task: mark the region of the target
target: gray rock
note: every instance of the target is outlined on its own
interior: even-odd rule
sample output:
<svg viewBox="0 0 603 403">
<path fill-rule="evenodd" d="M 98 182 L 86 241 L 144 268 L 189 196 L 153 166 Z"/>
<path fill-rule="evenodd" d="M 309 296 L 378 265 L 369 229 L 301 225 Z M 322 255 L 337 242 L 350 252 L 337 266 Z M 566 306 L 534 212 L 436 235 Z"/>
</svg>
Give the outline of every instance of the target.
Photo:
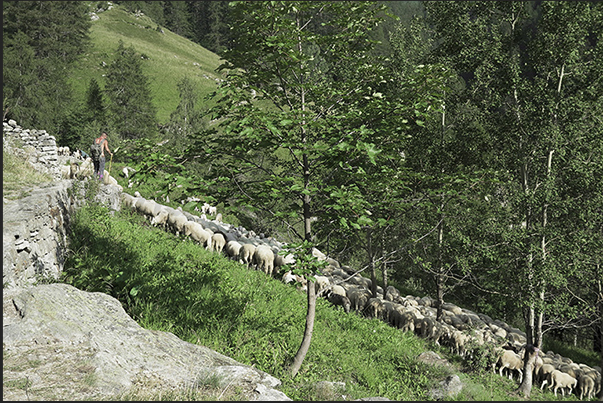
<svg viewBox="0 0 603 403">
<path fill-rule="evenodd" d="M 430 391 L 430 395 L 433 400 L 442 400 L 446 398 L 454 398 L 463 389 L 463 385 L 458 375 L 450 375 L 440 382 L 438 387 L 435 388 Z"/>
<path fill-rule="evenodd" d="M 147 394 L 186 391 L 196 388 L 209 376 L 213 376 L 222 394 L 230 390 L 241 400 L 292 400 L 276 389 L 281 382 L 267 373 L 245 365 L 205 347 L 183 341 L 171 333 L 144 329 L 125 313 L 119 301 L 105 293 L 89 293 L 65 284 L 58 283 L 24 288 L 5 289 L 3 295 L 3 360 L 4 400 L 95 400 L 116 399 L 140 390 Z M 28 387 L 6 387 L 27 381 Z"/>
</svg>

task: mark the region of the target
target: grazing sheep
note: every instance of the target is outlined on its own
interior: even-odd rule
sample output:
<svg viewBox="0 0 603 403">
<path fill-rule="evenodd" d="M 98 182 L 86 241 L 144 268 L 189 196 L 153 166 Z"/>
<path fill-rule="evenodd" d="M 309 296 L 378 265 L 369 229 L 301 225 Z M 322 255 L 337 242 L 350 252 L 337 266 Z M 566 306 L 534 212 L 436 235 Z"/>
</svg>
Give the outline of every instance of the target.
<svg viewBox="0 0 603 403">
<path fill-rule="evenodd" d="M 505 350 L 498 360 L 494 365 L 499 366 L 499 372 L 500 376 L 503 376 L 503 371 L 505 368 L 509 371 L 508 375 L 509 379 L 512 379 L 513 370 L 519 372 L 519 383 L 521 383 L 523 378 L 523 361 L 520 355 L 511 350 Z"/>
<path fill-rule="evenodd" d="M 83 161 L 77 174 L 77 178 L 80 179 L 90 178 L 93 174 L 94 170 L 93 162 L 92 162 L 91 158 L 88 157 L 87 159 Z"/>
<path fill-rule="evenodd" d="M 379 318 L 379 319 L 383 318 L 385 309 L 382 299 L 377 297 L 373 297 L 368 300 L 363 311 L 364 316 L 371 318 Z"/>
<path fill-rule="evenodd" d="M 188 220 L 184 214 L 179 210 L 173 209 L 169 210 L 167 223 L 177 235 L 184 234 L 184 225 Z"/>
<path fill-rule="evenodd" d="M 298 276 L 300 275 L 293 274 L 291 270 L 290 270 L 283 274 L 282 281 L 287 284 L 287 283 L 294 282 L 298 284 L 297 286 L 298 290 L 306 291 L 307 289 L 307 280 L 302 276 Z"/>
<path fill-rule="evenodd" d="M 401 300 L 401 296 L 400 291 L 396 288 L 390 285 L 386 289 L 385 295 L 384 299 L 388 301 L 397 302 Z"/>
<path fill-rule="evenodd" d="M 363 288 L 357 287 L 352 287 L 346 290 L 346 295 L 349 299 L 351 303 L 351 308 L 356 311 L 362 312 L 368 300 L 372 297 L 371 292 Z"/>
<path fill-rule="evenodd" d="M 275 255 L 274 262 L 274 271 L 277 272 L 281 269 L 280 268 L 286 265 L 289 266 L 294 265 L 295 261 L 294 255 L 291 253 L 289 253 L 285 255 L 281 255 L 280 253 L 276 253 Z"/>
<path fill-rule="evenodd" d="M 587 373 L 583 373 L 579 376 L 576 390 L 579 391 L 579 397 L 581 401 L 586 396 L 587 399 L 590 399 L 595 396 L 596 392 L 596 374 L 589 372 L 585 372 Z"/>
<path fill-rule="evenodd" d="M 542 390 L 547 383 L 548 382 L 550 383 L 549 378 L 550 380 L 550 374 L 556 369 L 554 365 L 550 363 L 545 362 L 539 369 L 537 377 L 538 382 L 542 383 L 540 389 Z"/>
<path fill-rule="evenodd" d="M 213 233 L 203 228 L 202 225 L 194 221 L 188 221 L 184 224 L 184 235 L 189 236 L 207 249 L 210 244 Z"/>
<path fill-rule="evenodd" d="M 217 232 L 212 235 L 211 240 L 207 249 L 211 251 L 215 251 L 219 253 L 221 253 L 224 248 L 226 244 L 226 240 L 225 236 L 221 233 Z"/>
<path fill-rule="evenodd" d="M 333 285 L 329 292 L 327 294 L 327 300 L 331 303 L 336 306 L 342 306 L 345 312 L 349 313 L 351 309 L 351 303 L 349 299 L 346 295 L 346 290 L 342 286 L 338 285 Z"/>
<path fill-rule="evenodd" d="M 557 369 L 553 370 L 548 379 L 543 382 L 543 386 L 548 383 L 548 389 L 553 388 L 555 396 L 557 396 L 557 390 L 560 389 L 563 396 L 565 396 L 565 388 L 568 388 L 569 392 L 568 394 L 571 394 L 573 389 L 577 386 L 577 379 L 570 375 Z"/>
<path fill-rule="evenodd" d="M 242 246 L 238 241 L 233 241 L 231 240 L 227 242 L 225 248 L 224 246 L 224 251 L 226 254 L 230 259 L 239 261 L 239 253 Z"/>
<path fill-rule="evenodd" d="M 252 260 L 257 270 L 261 270 L 268 275 L 272 276 L 274 265 L 274 254 L 272 250 L 269 246 L 261 244 L 263 245 L 258 245 L 255 249 Z"/>
<path fill-rule="evenodd" d="M 400 305 L 398 303 L 387 300 L 384 300 L 383 303 L 384 308 L 382 316 L 382 320 L 387 323 L 390 324 L 391 318 L 391 313 L 396 309 L 396 305 Z"/>
<path fill-rule="evenodd" d="M 401 309 L 403 308 L 400 305 L 399 309 L 395 309 L 394 311 L 390 312 L 390 321 L 391 325 L 403 331 L 409 331 L 414 332 L 414 315 L 409 311 Z"/>
<path fill-rule="evenodd" d="M 250 266 L 253 262 L 253 258 L 256 248 L 256 246 L 250 243 L 243 243 L 240 252 L 239 260 L 249 268 Z"/>
<path fill-rule="evenodd" d="M 326 292 L 325 290 L 327 290 L 330 286 L 330 282 L 328 277 L 319 275 L 315 275 L 314 277 L 316 281 L 316 296 L 320 296 Z"/>
<path fill-rule="evenodd" d="M 151 224 L 154 226 L 160 226 L 165 229 L 167 222 L 168 216 L 168 212 L 166 209 L 162 209 L 157 215 L 151 218 Z"/>
</svg>

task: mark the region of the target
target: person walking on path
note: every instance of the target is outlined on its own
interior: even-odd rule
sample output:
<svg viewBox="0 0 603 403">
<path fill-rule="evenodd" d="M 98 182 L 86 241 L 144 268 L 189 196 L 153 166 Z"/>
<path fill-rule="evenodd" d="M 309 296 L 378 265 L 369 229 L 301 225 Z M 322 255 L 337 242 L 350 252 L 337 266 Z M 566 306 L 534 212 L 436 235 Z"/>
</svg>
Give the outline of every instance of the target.
<svg viewBox="0 0 603 403">
<path fill-rule="evenodd" d="M 93 158 L 94 166 L 94 173 L 96 178 L 103 181 L 103 176 L 105 168 L 105 163 L 106 161 L 104 152 L 106 152 L 113 156 L 113 153 L 109 150 L 108 143 L 108 138 L 107 134 L 103 132 L 100 137 L 99 137 L 94 140 L 94 144 L 100 144 L 100 155 L 97 160 Z"/>
</svg>

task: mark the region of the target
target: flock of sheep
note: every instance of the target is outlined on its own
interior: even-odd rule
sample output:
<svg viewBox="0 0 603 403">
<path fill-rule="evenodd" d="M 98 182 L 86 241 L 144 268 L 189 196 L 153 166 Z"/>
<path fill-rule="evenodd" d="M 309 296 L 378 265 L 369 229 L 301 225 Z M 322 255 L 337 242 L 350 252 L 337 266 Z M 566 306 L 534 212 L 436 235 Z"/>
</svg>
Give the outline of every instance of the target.
<svg viewBox="0 0 603 403">
<path fill-rule="evenodd" d="M 410 331 L 439 345 L 447 347 L 453 352 L 463 357 L 472 355 L 474 346 L 495 344 L 498 358 L 491 362 L 492 370 L 512 379 L 515 374 L 520 384 L 523 377 L 523 360 L 526 343 L 526 333 L 499 320 L 494 320 L 483 314 L 478 314 L 450 303 L 443 304 L 443 321 L 436 321 L 436 310 L 433 299 L 429 297 L 402 296 L 394 286 L 388 286 L 386 290 L 377 285 L 377 296 L 371 294 L 371 281 L 314 248 L 313 253 L 318 259 L 327 261 L 327 267 L 315 275 L 315 285 L 318 296 L 323 297 L 346 312 L 355 311 L 369 318 L 377 318 L 403 331 Z M 162 205 L 151 199 L 144 199 L 137 191 L 134 196 L 123 192 L 122 205 L 148 217 L 152 225 L 192 239 L 208 250 L 223 253 L 228 257 L 248 267 L 263 271 L 266 275 L 276 276 L 283 265 L 294 265 L 294 255 L 278 253 L 286 246 L 277 240 L 222 222 L 221 217 L 214 207 L 204 203 L 198 216 L 178 208 Z M 550 351 L 537 357 L 533 377 L 536 385 L 562 394 L 575 392 L 580 399 L 590 399 L 601 393 L 601 368 L 575 363 Z M 285 283 L 296 282 L 299 290 L 305 290 L 308 282 L 288 271 L 280 277 Z M 216 217 L 211 220 L 208 215 Z"/>
</svg>

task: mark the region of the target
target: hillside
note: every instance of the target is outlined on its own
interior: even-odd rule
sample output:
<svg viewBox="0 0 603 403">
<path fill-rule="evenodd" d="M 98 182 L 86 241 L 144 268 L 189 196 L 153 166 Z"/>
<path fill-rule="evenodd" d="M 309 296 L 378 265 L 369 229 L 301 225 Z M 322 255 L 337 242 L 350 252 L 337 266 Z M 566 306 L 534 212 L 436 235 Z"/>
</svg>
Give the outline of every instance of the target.
<svg viewBox="0 0 603 403">
<path fill-rule="evenodd" d="M 76 99 L 83 101 L 91 79 L 95 78 L 101 87 L 104 88 L 104 66 L 109 64 L 120 40 L 128 47 L 133 46 L 136 51 L 144 55 L 143 72 L 149 79 L 153 102 L 157 109 L 158 123 L 165 123 L 179 102 L 177 84 L 185 75 L 197 84 L 200 95 L 204 96 L 214 89 L 218 78 L 215 68 L 221 63 L 219 57 L 201 46 L 158 25 L 145 15 L 136 15 L 126 12 L 121 6 L 114 6 L 109 10 L 95 14 L 99 19 L 93 18 L 90 33 L 92 49 L 84 55 L 70 78 Z"/>
</svg>

